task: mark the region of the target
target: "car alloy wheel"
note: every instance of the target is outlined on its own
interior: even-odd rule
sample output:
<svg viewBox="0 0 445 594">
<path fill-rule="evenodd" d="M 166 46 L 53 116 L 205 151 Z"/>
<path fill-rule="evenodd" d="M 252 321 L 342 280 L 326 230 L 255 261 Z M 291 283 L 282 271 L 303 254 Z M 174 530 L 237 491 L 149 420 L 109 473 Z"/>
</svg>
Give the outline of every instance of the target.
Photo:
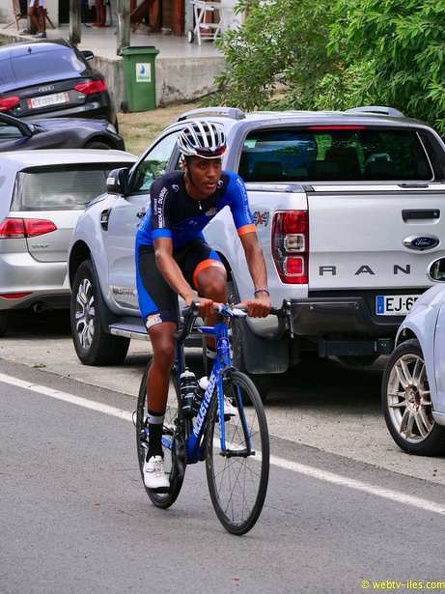
<svg viewBox="0 0 445 594">
<path fill-rule="evenodd" d="M 75 327 L 76 337 L 79 344 L 83 349 L 90 349 L 93 342 L 94 334 L 94 326 L 95 312 L 94 295 L 91 283 L 88 278 L 83 278 L 79 284 L 76 292 L 75 309 Z"/>
<path fill-rule="evenodd" d="M 113 365 L 122 363 L 125 359 L 129 346 L 130 338 L 114 336 L 107 332 L 107 327 L 101 319 L 106 317 L 105 307 L 100 291 L 93 265 L 89 259 L 80 264 L 76 272 L 72 286 L 70 313 L 71 328 L 74 346 L 79 359 L 85 365 Z M 102 317 L 100 312 L 102 307 Z"/>
<path fill-rule="evenodd" d="M 412 454 L 427 455 L 438 455 L 445 451 L 445 427 L 439 426 L 433 419 L 430 387 L 427 375 L 427 371 L 421 347 L 417 340 L 411 339 L 399 345 L 389 358 L 383 375 L 382 386 L 382 405 L 386 424 L 395 442 L 405 451 Z"/>
</svg>

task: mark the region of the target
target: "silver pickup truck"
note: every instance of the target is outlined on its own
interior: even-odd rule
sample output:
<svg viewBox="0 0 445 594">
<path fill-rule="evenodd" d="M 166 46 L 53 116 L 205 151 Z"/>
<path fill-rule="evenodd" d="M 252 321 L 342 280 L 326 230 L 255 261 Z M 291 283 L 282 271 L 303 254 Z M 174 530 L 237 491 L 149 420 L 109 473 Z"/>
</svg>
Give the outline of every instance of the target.
<svg viewBox="0 0 445 594">
<path fill-rule="evenodd" d="M 234 108 L 209 108 L 186 113 L 162 133 L 132 168 L 112 172 L 106 193 L 93 200 L 75 226 L 69 253 L 69 276 L 72 290 L 71 317 L 74 342 L 79 359 L 85 364 L 102 365 L 122 362 L 132 337 L 146 338 L 137 307 L 134 264 L 134 233 L 148 206 L 150 184 L 159 174 L 181 167 L 176 138 L 190 118 L 205 117 L 225 126 L 229 146 L 222 167 L 240 173 L 247 186 L 251 208 L 268 267 L 269 287 L 274 305 L 279 307 L 284 299 L 290 300 L 293 336 L 271 317 L 264 320 L 248 320 L 233 330 L 242 337 L 235 351 L 235 362 L 251 374 L 264 391 L 272 373 L 281 373 L 299 362 L 306 350 L 324 357 L 334 355 L 350 363 L 370 363 L 382 353 L 390 353 L 397 328 L 419 295 L 431 285 L 426 273 L 431 260 L 445 254 L 442 241 L 445 236 L 445 145 L 437 133 L 424 123 L 406 118 L 394 108 L 368 106 L 341 112 L 244 112 Z M 227 267 L 234 301 L 252 296 L 253 289 L 230 213 L 223 210 L 207 227 L 204 233 Z"/>
</svg>

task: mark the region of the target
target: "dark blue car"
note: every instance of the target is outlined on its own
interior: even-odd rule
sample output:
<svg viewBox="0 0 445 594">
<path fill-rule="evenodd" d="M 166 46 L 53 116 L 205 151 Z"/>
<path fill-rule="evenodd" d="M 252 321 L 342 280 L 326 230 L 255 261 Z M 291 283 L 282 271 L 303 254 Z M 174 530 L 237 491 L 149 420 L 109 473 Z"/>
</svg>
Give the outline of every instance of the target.
<svg viewBox="0 0 445 594">
<path fill-rule="evenodd" d="M 60 117 L 105 119 L 118 128 L 115 108 L 103 75 L 91 67 L 88 62 L 95 56 L 91 51 L 81 51 L 65 40 L 33 40 L 21 43 L 17 43 L 0 46 L 0 113 L 4 113 L 20 118 Z"/>
<path fill-rule="evenodd" d="M 116 131 L 113 125 L 105 120 L 61 118 L 23 120 L 0 113 L 0 152 L 27 149 L 35 149 L 84 148 L 125 150 L 125 144 L 123 139 Z"/>
</svg>

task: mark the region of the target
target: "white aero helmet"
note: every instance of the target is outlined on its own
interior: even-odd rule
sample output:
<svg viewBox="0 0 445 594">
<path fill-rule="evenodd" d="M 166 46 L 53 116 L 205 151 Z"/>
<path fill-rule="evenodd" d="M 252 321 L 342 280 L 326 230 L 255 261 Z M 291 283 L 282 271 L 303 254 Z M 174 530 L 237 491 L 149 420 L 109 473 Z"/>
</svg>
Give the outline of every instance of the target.
<svg viewBox="0 0 445 594">
<path fill-rule="evenodd" d="M 199 120 L 190 123 L 184 127 L 178 138 L 178 145 L 180 150 L 185 157 L 190 157 L 194 156 L 206 159 L 214 159 L 222 156 L 227 148 L 225 134 L 223 128 L 219 125 L 203 120 Z"/>
</svg>

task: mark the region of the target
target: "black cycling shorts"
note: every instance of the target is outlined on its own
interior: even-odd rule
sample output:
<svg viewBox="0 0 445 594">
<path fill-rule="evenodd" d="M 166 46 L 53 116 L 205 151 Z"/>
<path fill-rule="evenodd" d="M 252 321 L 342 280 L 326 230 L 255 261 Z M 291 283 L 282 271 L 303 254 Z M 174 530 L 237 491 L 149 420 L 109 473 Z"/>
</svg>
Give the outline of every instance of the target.
<svg viewBox="0 0 445 594">
<path fill-rule="evenodd" d="M 136 256 L 136 279 L 139 307 L 147 329 L 160 322 L 171 321 L 177 323 L 179 315 L 178 296 L 170 287 L 156 266 L 153 246 L 140 244 Z M 222 262 L 217 253 L 208 245 L 200 240 L 196 240 L 185 246 L 174 250 L 173 256 L 188 283 L 196 290 L 194 276 L 199 269 L 208 265 L 212 265 L 212 261 Z"/>
</svg>

